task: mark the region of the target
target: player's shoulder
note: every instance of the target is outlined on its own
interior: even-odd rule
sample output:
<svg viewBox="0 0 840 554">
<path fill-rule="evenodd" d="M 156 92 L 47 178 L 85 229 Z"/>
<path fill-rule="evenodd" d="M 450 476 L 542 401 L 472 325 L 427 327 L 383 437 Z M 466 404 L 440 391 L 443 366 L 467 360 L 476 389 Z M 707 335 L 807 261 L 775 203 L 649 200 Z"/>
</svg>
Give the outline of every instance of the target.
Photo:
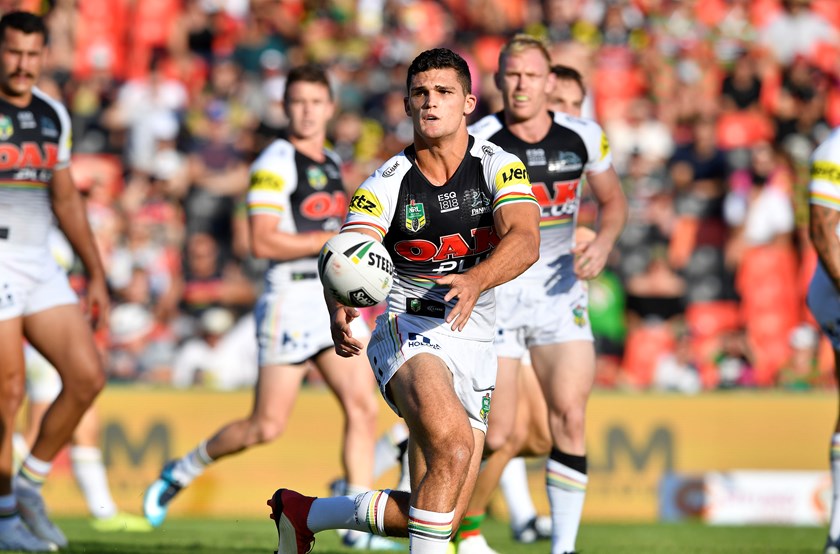
<svg viewBox="0 0 840 554">
<path fill-rule="evenodd" d="M 287 140 L 283 138 L 277 138 L 268 145 L 257 157 L 252 164 L 252 168 L 257 169 L 263 169 L 279 162 L 284 163 L 294 159 L 295 150 L 293 145 Z"/>
<path fill-rule="evenodd" d="M 479 158 L 481 162 L 485 167 L 489 164 L 496 165 L 506 165 L 512 162 L 521 162 L 521 160 L 514 154 L 506 150 L 489 140 L 473 135 L 473 143 L 469 150 L 469 154 L 475 158 Z"/>
<path fill-rule="evenodd" d="M 595 137 L 600 139 L 603 131 L 600 125 L 594 120 L 589 118 L 573 116 L 562 112 L 553 112 L 553 122 L 558 125 L 569 129 L 575 132 L 584 138 Z"/>
<path fill-rule="evenodd" d="M 834 129 L 824 141 L 817 146 L 812 155 L 812 161 L 827 161 L 840 164 L 840 125 Z"/>
<path fill-rule="evenodd" d="M 69 113 L 63 103 L 49 95 L 45 92 L 37 87 L 33 87 L 32 90 L 33 101 L 48 112 L 54 112 L 59 119 L 69 121 Z"/>
<path fill-rule="evenodd" d="M 368 184 L 391 182 L 395 181 L 399 183 L 413 165 L 411 159 L 406 155 L 405 150 L 403 150 L 386 161 L 378 168 L 371 175 L 367 180 Z"/>
<path fill-rule="evenodd" d="M 341 166 L 343 162 L 340 156 L 333 150 L 329 148 L 324 148 L 324 153 L 326 158 L 332 163 L 338 166 Z"/>
<path fill-rule="evenodd" d="M 486 138 L 491 137 L 503 128 L 502 122 L 497 114 L 491 114 L 483 117 L 468 127 L 469 133 L 477 137 Z"/>
</svg>

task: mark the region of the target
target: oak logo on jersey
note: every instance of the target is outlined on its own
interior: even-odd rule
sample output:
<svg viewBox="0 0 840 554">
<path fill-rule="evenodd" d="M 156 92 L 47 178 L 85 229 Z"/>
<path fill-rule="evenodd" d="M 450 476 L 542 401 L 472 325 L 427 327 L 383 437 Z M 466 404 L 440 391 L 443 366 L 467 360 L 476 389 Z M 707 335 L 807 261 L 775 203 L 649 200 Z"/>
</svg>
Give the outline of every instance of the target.
<svg viewBox="0 0 840 554">
<path fill-rule="evenodd" d="M 552 184 L 551 189 L 544 183 L 540 182 L 532 183 L 532 192 L 541 208 L 543 218 L 557 218 L 573 215 L 577 209 L 579 201 L 578 192 L 580 181 L 578 180 L 570 181 L 556 181 Z"/>
<path fill-rule="evenodd" d="M 412 233 L 416 233 L 423 229 L 427 225 L 427 220 L 423 203 L 416 203 L 412 200 L 410 204 L 406 205 L 405 212 L 405 228 Z"/>
<path fill-rule="evenodd" d="M 392 176 L 396 173 L 396 171 L 400 164 L 400 160 L 397 160 L 394 164 L 394 165 L 390 167 L 385 169 L 382 173 L 383 178 L 388 178 Z"/>
<path fill-rule="evenodd" d="M 322 191 L 309 194 L 300 204 L 300 213 L 306 218 L 313 221 L 322 221 L 331 218 L 342 220 L 347 210 L 347 198 L 344 191 L 335 191 L 331 193 L 326 191 Z M 326 226 L 324 230 L 329 230 Z"/>
<path fill-rule="evenodd" d="M 250 189 L 277 192 L 281 192 L 284 187 L 284 180 L 278 174 L 265 170 L 257 170 L 252 173 L 250 180 Z"/>
<path fill-rule="evenodd" d="M 43 146 L 36 142 L 24 142 L 19 145 L 11 143 L 4 143 L 0 144 L 0 171 L 21 168 L 48 169 L 53 168 L 58 160 L 58 146 L 54 143 L 43 143 Z"/>
<path fill-rule="evenodd" d="M 8 116 L 4 115 L 0 115 L 0 140 L 6 140 L 10 138 L 14 133 L 14 126 L 11 120 Z"/>
<path fill-rule="evenodd" d="M 319 166 L 314 165 L 308 167 L 306 171 L 307 181 L 312 188 L 316 190 L 321 190 L 327 185 L 328 181 L 327 175 L 324 172 Z"/>
<path fill-rule="evenodd" d="M 349 205 L 349 211 L 378 217 L 382 216 L 383 210 L 380 202 L 373 192 L 359 187 L 354 194 Z"/>
<path fill-rule="evenodd" d="M 438 263 L 437 267 L 428 271 L 433 273 L 442 274 L 456 271 L 461 272 L 480 262 L 500 242 L 493 226 L 472 228 L 469 233 L 469 239 L 464 238 L 461 233 L 456 233 L 439 237 L 438 244 L 430 240 L 418 239 L 412 239 L 399 241 L 394 246 L 395 254 L 410 262 L 429 263 Z"/>
<path fill-rule="evenodd" d="M 530 184 L 528 173 L 524 165 L 520 160 L 507 165 L 498 172 L 496 176 L 496 188 L 500 189 L 507 186 L 522 184 L 526 185 Z"/>
</svg>

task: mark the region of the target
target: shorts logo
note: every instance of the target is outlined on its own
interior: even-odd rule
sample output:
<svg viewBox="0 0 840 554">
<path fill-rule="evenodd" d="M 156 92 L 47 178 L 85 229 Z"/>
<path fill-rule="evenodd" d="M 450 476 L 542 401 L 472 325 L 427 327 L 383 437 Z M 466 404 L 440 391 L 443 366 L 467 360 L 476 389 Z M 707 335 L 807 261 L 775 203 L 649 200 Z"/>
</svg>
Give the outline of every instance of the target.
<svg viewBox="0 0 840 554">
<path fill-rule="evenodd" d="M 585 307 L 581 305 L 577 305 L 572 311 L 574 318 L 574 323 L 579 327 L 585 326 L 586 322 L 586 311 Z"/>
<path fill-rule="evenodd" d="M 423 203 L 416 203 L 412 200 L 410 204 L 405 207 L 405 228 L 412 233 L 417 233 L 425 227 L 427 222 L 425 211 Z"/>
<path fill-rule="evenodd" d="M 487 425 L 489 413 L 490 413 L 491 397 L 490 393 L 486 393 L 482 399 L 482 406 L 479 415 L 484 424 Z"/>
<path fill-rule="evenodd" d="M 439 350 L 442 348 L 439 344 L 432 342 L 429 338 L 417 333 L 409 333 L 408 338 L 407 347 L 412 348 L 423 347 L 430 348 L 435 350 Z"/>
<path fill-rule="evenodd" d="M 4 308 L 9 307 L 15 305 L 15 299 L 14 295 L 11 290 L 11 288 L 8 284 L 4 284 L 0 293 L 0 308 Z"/>
</svg>

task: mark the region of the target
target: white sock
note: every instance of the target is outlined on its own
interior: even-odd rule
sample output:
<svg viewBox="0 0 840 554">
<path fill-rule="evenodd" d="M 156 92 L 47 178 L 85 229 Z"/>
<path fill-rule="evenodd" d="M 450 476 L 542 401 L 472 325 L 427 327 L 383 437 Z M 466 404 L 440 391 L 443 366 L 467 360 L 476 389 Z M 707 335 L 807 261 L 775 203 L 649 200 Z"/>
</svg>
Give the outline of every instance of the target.
<svg viewBox="0 0 840 554">
<path fill-rule="evenodd" d="M 72 468 L 76 481 L 84 496 L 90 512 L 93 517 L 102 519 L 111 517 L 117 514 L 117 508 L 110 492 L 106 471 L 103 463 L 101 450 L 97 447 L 73 446 L 70 450 L 70 456 Z"/>
<path fill-rule="evenodd" d="M 840 433 L 836 433 L 832 436 L 830 454 L 830 471 L 832 482 L 832 505 L 829 529 L 829 538 L 833 541 L 840 539 Z"/>
<path fill-rule="evenodd" d="M 409 552 L 413 554 L 446 554 L 453 529 L 454 510 L 447 513 L 441 513 L 422 510 L 411 506 L 409 512 L 408 528 L 409 540 Z"/>
<path fill-rule="evenodd" d="M 552 554 L 561 554 L 575 551 L 575 543 L 584 504 L 586 487 L 588 482 L 587 474 L 576 470 L 554 459 L 556 451 L 555 449 L 546 464 L 546 482 L 549 501 L 551 507 L 552 527 Z"/>
<path fill-rule="evenodd" d="M 31 487 L 37 490 L 41 489 L 52 467 L 52 462 L 43 461 L 35 457 L 30 453 L 25 459 L 18 472 L 18 484 L 23 484 Z"/>
<path fill-rule="evenodd" d="M 313 533 L 328 529 L 343 529 L 365 533 L 374 533 L 384 535 L 384 512 L 390 490 L 375 490 L 365 492 L 355 496 L 349 496 L 318 498 L 312 504 L 307 520 L 307 525 Z"/>
<path fill-rule="evenodd" d="M 204 440 L 194 449 L 178 460 L 173 468 L 172 473 L 182 486 L 186 486 L 203 473 L 207 466 L 211 464 L 213 460 L 206 451 L 207 441 Z"/>
<path fill-rule="evenodd" d="M 376 490 L 372 491 L 353 485 L 347 485 L 347 495 L 355 499 L 355 519 L 357 524 L 366 523 L 366 528 L 359 530 L 355 528 L 347 530 L 348 542 L 353 543 L 364 538 L 369 533 L 384 535 L 384 512 L 390 490 Z"/>
<path fill-rule="evenodd" d="M 528 481 L 526 465 L 524 458 L 517 457 L 510 460 L 503 471 L 500 480 L 499 485 L 506 502 L 510 516 L 510 524 L 513 529 L 520 530 L 532 519 L 536 517 L 537 513 L 531 497 Z"/>
</svg>

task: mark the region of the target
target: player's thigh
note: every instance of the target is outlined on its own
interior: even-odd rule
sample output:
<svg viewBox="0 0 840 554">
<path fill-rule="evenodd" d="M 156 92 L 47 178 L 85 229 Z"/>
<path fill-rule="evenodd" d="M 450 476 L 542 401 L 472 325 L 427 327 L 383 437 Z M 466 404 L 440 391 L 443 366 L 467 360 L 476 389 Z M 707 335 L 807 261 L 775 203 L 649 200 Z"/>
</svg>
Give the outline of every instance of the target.
<svg viewBox="0 0 840 554">
<path fill-rule="evenodd" d="M 541 386 L 549 410 L 555 412 L 584 407 L 593 386 L 595 373 L 595 355 L 593 342 L 588 340 L 577 340 L 555 344 L 531 347 L 531 356 L 534 369 Z"/>
<path fill-rule="evenodd" d="M 7 417 L 13 416 L 17 411 L 24 396 L 25 378 L 25 369 L 23 349 L 23 326 L 21 317 L 0 320 L 0 367 L 0 408 Z"/>
<path fill-rule="evenodd" d="M 268 422 L 280 426 L 285 424 L 293 408 L 300 390 L 301 384 L 309 368 L 304 362 L 300 364 L 278 365 L 269 365 L 260 367 L 254 393 L 254 404 L 251 418 L 259 421 Z"/>
<path fill-rule="evenodd" d="M 496 450 L 513 434 L 518 402 L 520 398 L 519 392 L 518 377 L 520 363 L 519 359 L 499 357 L 495 389 L 492 397 L 491 408 L 488 419 L 488 425 L 486 445 L 489 450 Z"/>
<path fill-rule="evenodd" d="M 24 333 L 31 344 L 53 365 L 68 387 L 81 380 L 96 380 L 104 376 L 99 355 L 95 345 L 90 325 L 78 304 L 64 304 L 30 314 L 24 317 Z"/>
<path fill-rule="evenodd" d="M 376 386 L 370 366 L 364 354 L 347 358 L 339 357 L 332 348 L 324 351 L 316 357 L 316 365 L 323 376 L 324 380 L 342 405 L 346 407 L 354 406 L 375 409 L 376 405 L 376 397 L 374 393 Z"/>
</svg>

